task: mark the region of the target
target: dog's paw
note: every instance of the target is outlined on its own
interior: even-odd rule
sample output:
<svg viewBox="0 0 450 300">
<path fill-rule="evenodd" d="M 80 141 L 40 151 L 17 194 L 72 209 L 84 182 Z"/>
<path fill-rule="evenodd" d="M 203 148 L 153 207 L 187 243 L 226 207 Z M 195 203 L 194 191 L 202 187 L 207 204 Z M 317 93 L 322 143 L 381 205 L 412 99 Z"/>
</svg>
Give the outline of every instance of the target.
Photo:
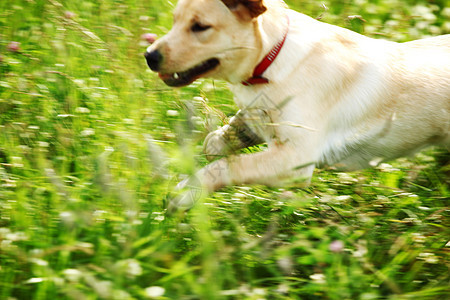
<svg viewBox="0 0 450 300">
<path fill-rule="evenodd" d="M 194 175 L 193 177 L 186 179 L 182 181 L 176 186 L 175 190 L 180 193 L 175 197 L 170 200 L 167 209 L 167 213 L 170 215 L 174 214 L 178 212 L 183 212 L 187 211 L 192 208 L 195 204 L 205 193 L 200 181 Z"/>
<path fill-rule="evenodd" d="M 169 214 L 178 211 L 186 211 L 193 207 L 200 200 L 205 198 L 210 193 L 218 189 L 231 184 L 232 183 L 230 173 L 228 162 L 226 159 L 219 159 L 209 164 L 198 171 L 193 175 L 185 180 L 181 181 L 175 188 L 175 192 L 177 192 L 177 196 L 173 198 L 169 202 L 167 211 Z"/>
<path fill-rule="evenodd" d="M 172 215 L 178 212 L 185 212 L 192 208 L 194 205 L 197 199 L 197 198 L 194 191 L 194 195 L 191 191 L 187 191 L 183 193 L 182 193 L 176 197 L 170 200 L 169 204 L 167 208 L 167 214 Z"/>
<path fill-rule="evenodd" d="M 230 146 L 229 143 L 225 137 L 225 133 L 228 129 L 229 125 L 225 125 L 225 126 L 219 129 L 208 134 L 204 141 L 203 150 L 206 155 L 206 160 L 211 161 L 221 156 L 224 156 L 228 154 L 230 150 Z"/>
</svg>

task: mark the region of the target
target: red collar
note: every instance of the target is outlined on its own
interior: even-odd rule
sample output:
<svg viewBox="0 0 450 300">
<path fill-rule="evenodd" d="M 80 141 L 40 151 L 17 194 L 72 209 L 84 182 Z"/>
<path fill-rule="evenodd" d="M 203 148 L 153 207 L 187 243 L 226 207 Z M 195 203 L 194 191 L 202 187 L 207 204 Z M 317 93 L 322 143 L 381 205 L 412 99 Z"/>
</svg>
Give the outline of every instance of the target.
<svg viewBox="0 0 450 300">
<path fill-rule="evenodd" d="M 269 67 L 278 55 L 282 48 L 286 39 L 289 29 L 289 19 L 286 15 L 287 22 L 287 26 L 283 37 L 272 49 L 255 68 L 252 77 L 242 82 L 243 85 L 248 86 L 258 84 L 262 84 L 269 83 L 268 79 L 262 76 L 262 75 Z"/>
</svg>

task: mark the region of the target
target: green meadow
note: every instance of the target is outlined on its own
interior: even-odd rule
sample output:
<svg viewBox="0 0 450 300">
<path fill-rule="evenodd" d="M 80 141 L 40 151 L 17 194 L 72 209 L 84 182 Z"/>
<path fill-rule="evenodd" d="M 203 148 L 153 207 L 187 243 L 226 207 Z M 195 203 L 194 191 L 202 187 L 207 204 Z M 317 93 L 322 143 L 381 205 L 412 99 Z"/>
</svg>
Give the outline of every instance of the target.
<svg viewBox="0 0 450 300">
<path fill-rule="evenodd" d="M 176 183 L 207 163 L 202 151 L 202 142 L 207 133 L 225 122 L 237 109 L 225 82 L 202 79 L 182 89 L 170 89 L 147 67 L 143 54 L 148 44 L 141 36 L 147 32 L 163 36 L 170 29 L 175 1 L 155 0 L 1 0 L 0 5 L 0 299 L 77 299 L 254 299 L 450 299 L 450 169 L 448 153 L 438 149 L 428 149 L 412 157 L 399 159 L 372 169 L 349 173 L 316 169 L 311 186 L 306 188 L 294 181 L 285 187 L 245 186 L 225 188 L 203 199 L 186 214 L 166 215 L 165 210 Z M 326 22 L 348 28 L 372 37 L 402 42 L 424 37 L 450 33 L 450 3 L 446 0 L 344 0 L 305 1 L 289 0 L 290 7 Z M 264 146 L 243 150 L 249 152 L 264 150 Z"/>
</svg>

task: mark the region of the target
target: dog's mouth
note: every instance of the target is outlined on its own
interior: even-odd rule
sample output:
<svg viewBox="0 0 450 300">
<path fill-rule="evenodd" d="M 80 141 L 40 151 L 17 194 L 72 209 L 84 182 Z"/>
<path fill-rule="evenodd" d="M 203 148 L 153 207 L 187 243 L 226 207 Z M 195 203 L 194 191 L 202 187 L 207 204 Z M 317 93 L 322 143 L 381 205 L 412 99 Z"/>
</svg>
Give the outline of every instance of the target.
<svg viewBox="0 0 450 300">
<path fill-rule="evenodd" d="M 187 70 L 182 72 L 178 72 L 169 74 L 159 73 L 159 77 L 169 86 L 175 87 L 179 87 L 189 85 L 197 79 L 216 68 L 220 64 L 219 60 L 215 58 L 210 59 L 205 61 Z"/>
</svg>

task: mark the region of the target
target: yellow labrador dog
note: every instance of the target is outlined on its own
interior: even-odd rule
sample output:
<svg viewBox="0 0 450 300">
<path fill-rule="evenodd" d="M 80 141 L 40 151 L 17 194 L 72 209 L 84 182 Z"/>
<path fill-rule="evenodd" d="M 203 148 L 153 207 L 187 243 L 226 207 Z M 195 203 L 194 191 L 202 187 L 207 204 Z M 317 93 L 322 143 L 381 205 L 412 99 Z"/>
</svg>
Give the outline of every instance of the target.
<svg viewBox="0 0 450 300">
<path fill-rule="evenodd" d="M 351 170 L 373 166 L 384 161 L 407 155 L 432 144 L 450 147 L 450 34 L 401 44 L 366 37 L 345 29 L 320 22 L 300 13 L 290 10 L 280 0 L 179 0 L 174 12 L 174 24 L 170 32 L 148 48 L 145 57 L 150 68 L 158 73 L 161 79 L 169 86 L 184 86 L 201 77 L 209 77 L 228 81 L 240 111 L 225 127 L 209 134 L 205 142 L 205 153 L 210 156 L 230 154 L 235 149 L 262 142 L 269 144 L 266 151 L 250 154 L 232 155 L 216 160 L 199 171 L 194 177 L 179 184 L 179 188 L 201 186 L 208 192 L 230 185 L 259 183 L 273 185 L 292 177 L 311 178 L 315 165 L 336 165 L 344 169 Z M 185 193 L 170 204 L 170 209 L 189 208 L 195 199 L 192 193 Z"/>
</svg>

